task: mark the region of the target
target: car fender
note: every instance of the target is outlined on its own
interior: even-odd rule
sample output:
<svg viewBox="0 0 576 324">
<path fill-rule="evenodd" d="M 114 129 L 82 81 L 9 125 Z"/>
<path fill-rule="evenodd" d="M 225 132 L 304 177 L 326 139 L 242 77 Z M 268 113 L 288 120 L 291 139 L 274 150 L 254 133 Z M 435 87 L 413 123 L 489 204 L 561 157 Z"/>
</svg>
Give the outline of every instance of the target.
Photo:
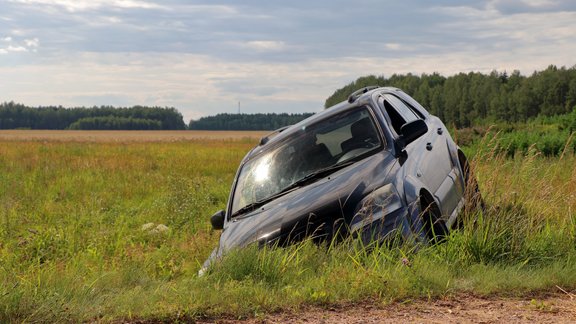
<svg viewBox="0 0 576 324">
<path fill-rule="evenodd" d="M 424 183 L 417 178 L 411 175 L 409 175 L 404 178 L 403 184 L 404 198 L 407 205 L 409 206 L 413 204 L 418 200 L 421 190 L 425 187 Z"/>
<path fill-rule="evenodd" d="M 404 198 L 408 207 L 409 215 L 410 215 L 409 220 L 413 230 L 420 230 L 414 228 L 415 224 L 419 224 L 418 219 L 420 215 L 421 211 L 420 202 L 420 196 L 423 191 L 430 192 L 426 187 L 423 182 L 416 178 L 410 175 L 409 175 L 404 178 Z M 437 205 L 438 203 L 433 195 L 430 195 L 435 201 Z"/>
</svg>

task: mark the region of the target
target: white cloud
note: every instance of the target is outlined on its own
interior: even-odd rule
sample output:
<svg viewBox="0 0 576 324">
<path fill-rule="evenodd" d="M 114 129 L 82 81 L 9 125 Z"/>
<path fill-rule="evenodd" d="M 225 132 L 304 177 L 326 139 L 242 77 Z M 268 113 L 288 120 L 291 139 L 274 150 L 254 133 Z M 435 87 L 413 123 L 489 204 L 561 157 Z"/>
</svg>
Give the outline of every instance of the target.
<svg viewBox="0 0 576 324">
<path fill-rule="evenodd" d="M 165 9 L 164 6 L 145 1 L 135 0 L 10 0 L 14 2 L 31 5 L 43 5 L 60 7 L 70 12 L 93 10 L 105 7 L 111 7 L 131 9 L 139 8 L 140 9 Z"/>
<path fill-rule="evenodd" d="M 242 44 L 242 46 L 252 49 L 260 51 L 277 51 L 281 50 L 285 48 L 285 43 L 281 41 L 267 41 L 262 40 L 258 41 L 249 41 Z"/>
<path fill-rule="evenodd" d="M 27 47 L 31 48 L 35 48 L 39 46 L 39 40 L 38 38 L 34 38 L 32 39 L 25 39 L 24 42 Z"/>
<path fill-rule="evenodd" d="M 559 1 L 551 0 L 522 0 L 521 2 L 525 4 L 526 5 L 533 7 L 540 7 L 556 5 L 558 2 Z"/>
<path fill-rule="evenodd" d="M 535 13 L 557 12 L 576 11 L 576 3 L 572 0 L 492 0 L 488 5 L 489 8 L 497 10 L 505 14 L 526 13 L 530 12 Z"/>
<path fill-rule="evenodd" d="M 576 12 L 572 11 L 544 12 L 519 12 L 511 14 L 504 14 L 491 7 L 485 10 L 466 7 L 445 8 L 445 12 L 455 17 L 461 17 L 465 19 L 453 19 L 441 24 L 441 28 L 445 30 L 447 36 L 457 39 L 463 34 L 467 35 L 462 44 L 456 43 L 451 45 L 463 46 L 482 54 L 498 51 L 500 55 L 505 56 L 510 53 L 514 52 L 520 55 L 517 62 L 522 63 L 522 59 L 526 59 L 523 53 L 540 52 L 544 58 L 558 55 L 554 53 L 563 48 L 574 50 L 573 45 L 576 41 L 576 35 L 574 31 L 576 27 Z M 573 63 L 573 60 L 567 60 L 567 64 Z M 539 5 L 545 5 L 544 1 Z"/>
<path fill-rule="evenodd" d="M 21 42 L 17 42 L 11 37 L 3 37 L 5 38 L 0 38 L 0 42 L 1 40 L 9 46 L 0 49 L 0 54 L 16 53 L 31 52 L 29 51 L 36 52 L 39 45 L 39 38 L 25 39 Z"/>
<path fill-rule="evenodd" d="M 234 15 L 239 14 L 238 10 L 235 7 L 226 5 L 184 5 L 177 11 L 181 11 L 191 13 L 198 13 L 198 12 L 206 14 L 217 15 Z"/>
<path fill-rule="evenodd" d="M 29 50 L 22 46 L 11 46 L 11 45 L 6 48 L 6 50 L 9 52 L 26 52 Z"/>
<path fill-rule="evenodd" d="M 356 5 L 347 12 L 328 11 L 333 1 L 286 2 L 220 1 L 216 4 L 189 4 L 197 1 L 117 0 L 11 0 L 2 8 L 0 48 L 0 90 L 11 100 L 31 105 L 153 105 L 177 107 L 188 118 L 236 110 L 239 99 L 245 112 L 282 111 L 297 112 L 318 110 L 333 91 L 363 75 L 372 74 L 389 76 L 394 73 L 440 73 L 446 75 L 462 72 L 518 69 L 527 74 L 552 64 L 572 66 L 576 50 L 576 14 L 572 0 L 507 0 L 477 1 L 445 0 L 438 2 L 419 0 L 408 4 L 399 2 L 387 4 L 371 1 L 369 6 Z"/>
<path fill-rule="evenodd" d="M 562 65 L 572 60 L 571 53 L 576 52 L 576 45 L 567 44 L 554 53 L 542 54 L 548 50 L 544 48 L 523 49 L 518 52 L 505 49 L 500 52 L 480 53 L 466 49 L 441 55 L 424 54 L 386 59 L 375 57 L 355 57 L 286 62 L 257 63 L 219 60 L 208 56 L 176 53 L 81 53 L 62 62 L 58 58 L 40 63 L 20 66 L 0 67 L 0 88 L 10 95 L 10 100 L 30 105 L 42 105 L 87 106 L 107 104 L 119 106 L 143 105 L 174 106 L 180 110 L 187 120 L 226 111 L 234 112 L 238 101 L 242 101 L 242 110 L 246 112 L 307 112 L 321 110 L 325 99 L 336 89 L 363 75 L 372 74 L 389 76 L 394 73 L 429 73 L 438 72 L 444 75 L 473 71 L 488 73 L 494 69 L 511 71 L 517 69 L 526 74 L 538 69 L 543 69 L 550 64 Z M 518 60 L 520 54 L 524 59 Z"/>
</svg>

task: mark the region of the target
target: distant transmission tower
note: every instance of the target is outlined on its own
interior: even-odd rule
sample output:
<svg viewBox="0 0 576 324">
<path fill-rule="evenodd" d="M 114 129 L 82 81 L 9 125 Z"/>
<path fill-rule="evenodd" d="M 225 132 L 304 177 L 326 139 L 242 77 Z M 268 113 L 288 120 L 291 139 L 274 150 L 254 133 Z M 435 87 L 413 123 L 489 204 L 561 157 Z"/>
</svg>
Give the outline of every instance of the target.
<svg viewBox="0 0 576 324">
<path fill-rule="evenodd" d="M 241 105 L 239 100 L 238 102 L 238 114 L 242 113 L 241 112 Z"/>
</svg>

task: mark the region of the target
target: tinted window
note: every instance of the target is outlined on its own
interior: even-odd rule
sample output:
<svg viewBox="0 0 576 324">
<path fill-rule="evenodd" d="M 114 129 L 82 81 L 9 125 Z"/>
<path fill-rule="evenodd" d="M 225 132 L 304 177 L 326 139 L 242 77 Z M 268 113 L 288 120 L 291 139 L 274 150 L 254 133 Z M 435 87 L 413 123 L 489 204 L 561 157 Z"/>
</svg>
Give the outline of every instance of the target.
<svg viewBox="0 0 576 324">
<path fill-rule="evenodd" d="M 401 127 L 405 124 L 421 118 L 410 108 L 402 101 L 396 97 L 392 95 L 386 94 L 380 103 L 390 118 L 391 123 L 394 130 L 397 134 L 400 134 Z"/>
</svg>

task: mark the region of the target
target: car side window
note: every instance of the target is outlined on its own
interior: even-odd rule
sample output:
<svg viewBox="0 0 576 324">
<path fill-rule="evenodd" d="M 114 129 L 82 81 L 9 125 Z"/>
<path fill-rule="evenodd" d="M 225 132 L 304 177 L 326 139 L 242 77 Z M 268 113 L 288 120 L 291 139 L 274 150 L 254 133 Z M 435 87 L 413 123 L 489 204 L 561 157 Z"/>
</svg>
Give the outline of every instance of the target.
<svg viewBox="0 0 576 324">
<path fill-rule="evenodd" d="M 405 124 L 421 118 L 411 109 L 402 101 L 393 95 L 385 94 L 381 100 L 381 109 L 382 107 L 390 118 L 391 125 L 397 135 L 401 133 L 401 127 Z"/>
</svg>

